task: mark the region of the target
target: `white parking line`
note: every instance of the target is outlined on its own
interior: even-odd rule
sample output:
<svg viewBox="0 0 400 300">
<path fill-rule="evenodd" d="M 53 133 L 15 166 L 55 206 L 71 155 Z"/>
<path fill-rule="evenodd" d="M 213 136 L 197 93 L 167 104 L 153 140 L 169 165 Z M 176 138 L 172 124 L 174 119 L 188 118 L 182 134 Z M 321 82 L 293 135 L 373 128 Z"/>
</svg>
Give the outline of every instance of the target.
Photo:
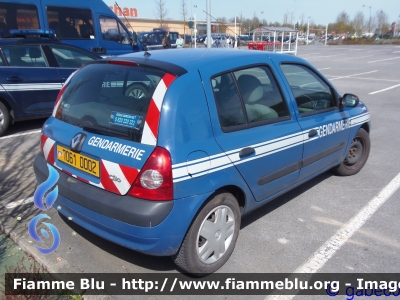
<svg viewBox="0 0 400 300">
<path fill-rule="evenodd" d="M 357 230 L 361 228 L 364 223 L 377 211 L 379 207 L 397 191 L 400 186 L 400 173 L 371 200 L 365 205 L 363 209 L 350 220 L 347 224 L 342 227 L 311 256 L 303 265 L 296 269 L 293 273 L 315 273 L 324 266 L 329 259 L 346 243 Z M 296 295 L 273 295 L 266 298 L 267 299 L 292 300 Z"/>
<path fill-rule="evenodd" d="M 346 78 L 359 75 L 366 74 L 374 73 L 378 71 L 379 70 L 375 70 L 373 71 L 367 72 L 355 74 L 351 75 L 343 76 L 338 77 L 340 76 L 330 79 L 330 80 L 334 80 L 339 79 Z M 334 75 L 329 75 L 332 76 Z"/>
<path fill-rule="evenodd" d="M 317 70 L 322 70 L 331 69 L 331 67 L 326 67 L 328 68 L 321 68 Z"/>
<path fill-rule="evenodd" d="M 7 209 L 15 208 L 17 206 L 27 204 L 34 202 L 34 197 L 30 197 L 28 198 L 11 202 L 4 206 Z"/>
<path fill-rule="evenodd" d="M 373 61 L 369 61 L 368 63 L 371 63 L 384 61 L 396 59 L 400 58 L 400 56 L 398 57 L 397 57 L 385 59 Z"/>
<path fill-rule="evenodd" d="M 357 77 L 352 77 L 352 79 L 356 79 L 369 80 L 377 81 L 392 82 L 399 83 L 400 81 L 400 80 L 396 80 L 384 79 L 373 78 Z"/>
<path fill-rule="evenodd" d="M 333 61 L 349 60 L 353 59 L 364 58 L 374 56 L 372 55 L 367 55 L 369 56 L 354 57 L 349 58 L 345 58 L 334 60 Z"/>
<path fill-rule="evenodd" d="M 306 59 L 309 58 L 322 58 L 333 57 L 347 55 L 345 54 L 338 54 L 336 55 L 321 56 L 306 57 L 302 57 Z"/>
<path fill-rule="evenodd" d="M 3 139 L 11 138 L 21 136 L 32 134 L 41 132 L 41 130 L 34 130 L 36 131 L 31 131 L 26 133 L 16 134 L 8 136 L 0 137 L 0 140 Z"/>
<path fill-rule="evenodd" d="M 395 51 L 392 53 L 400 53 L 400 51 Z"/>
<path fill-rule="evenodd" d="M 400 84 L 397 85 L 393 86 L 392 86 L 384 89 L 369 93 L 371 95 L 381 92 L 395 88 L 400 86 Z"/>
</svg>

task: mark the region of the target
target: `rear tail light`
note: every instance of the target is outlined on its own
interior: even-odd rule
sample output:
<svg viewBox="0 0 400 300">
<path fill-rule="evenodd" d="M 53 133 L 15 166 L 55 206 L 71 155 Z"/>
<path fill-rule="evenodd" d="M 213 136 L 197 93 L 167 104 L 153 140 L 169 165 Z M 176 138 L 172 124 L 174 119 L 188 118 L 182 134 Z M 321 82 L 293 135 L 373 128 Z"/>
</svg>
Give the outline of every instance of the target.
<svg viewBox="0 0 400 300">
<path fill-rule="evenodd" d="M 137 177 L 128 194 L 135 197 L 149 200 L 164 201 L 173 199 L 173 188 L 172 165 L 169 151 L 157 146 L 148 159 Z"/>
</svg>

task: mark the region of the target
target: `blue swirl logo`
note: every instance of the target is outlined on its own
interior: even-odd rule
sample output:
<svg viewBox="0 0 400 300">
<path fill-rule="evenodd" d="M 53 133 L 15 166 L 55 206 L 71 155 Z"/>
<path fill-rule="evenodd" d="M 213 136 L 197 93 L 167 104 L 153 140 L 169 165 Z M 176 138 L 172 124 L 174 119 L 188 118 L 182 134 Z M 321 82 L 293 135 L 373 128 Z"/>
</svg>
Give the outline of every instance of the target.
<svg viewBox="0 0 400 300">
<path fill-rule="evenodd" d="M 58 195 L 58 185 L 52 191 L 51 189 L 57 182 L 59 178 L 58 172 L 48 164 L 47 165 L 49 172 L 49 176 L 47 180 L 37 187 L 34 196 L 34 205 L 44 212 L 51 208 L 55 201 Z M 46 222 L 42 222 L 50 231 L 54 238 L 52 246 L 49 248 L 43 248 L 35 245 L 36 249 L 43 254 L 49 254 L 55 251 L 59 247 L 60 241 L 60 236 L 59 232 L 55 226 L 51 224 Z M 37 225 L 40 219 L 52 219 L 46 214 L 40 214 L 31 220 L 28 225 L 28 231 L 31 237 L 36 241 L 40 243 L 45 243 L 39 236 L 36 231 Z M 49 234 L 45 229 L 41 229 L 41 233 L 45 238 L 49 238 Z"/>
</svg>

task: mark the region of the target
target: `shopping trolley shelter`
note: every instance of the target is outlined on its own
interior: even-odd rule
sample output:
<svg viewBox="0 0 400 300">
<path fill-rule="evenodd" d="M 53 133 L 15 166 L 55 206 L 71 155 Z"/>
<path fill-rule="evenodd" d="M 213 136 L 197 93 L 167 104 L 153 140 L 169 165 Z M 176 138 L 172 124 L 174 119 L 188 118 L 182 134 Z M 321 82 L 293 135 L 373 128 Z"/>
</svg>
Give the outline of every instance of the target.
<svg viewBox="0 0 400 300">
<path fill-rule="evenodd" d="M 252 41 L 247 42 L 248 50 L 258 50 L 276 52 L 291 54 L 297 55 L 298 38 L 298 34 L 297 30 L 286 27 L 280 27 L 260 26 L 252 31 Z"/>
<path fill-rule="evenodd" d="M 55 168 L 59 175 L 59 195 L 54 207 L 71 221 L 107 240 L 150 255 L 171 257 L 183 271 L 203 274 L 215 272 L 229 259 L 238 237 L 242 217 L 282 194 L 320 174 L 332 169 L 339 175 L 352 175 L 358 173 L 367 161 L 370 148 L 370 116 L 367 108 L 355 94 L 342 94 L 311 64 L 296 56 L 259 51 L 202 48 L 153 51 L 132 54 L 100 60 L 82 67 L 66 82 L 57 99 L 53 114 L 44 124 L 41 135 L 40 153 L 34 161 L 34 169 L 39 182 L 46 181 L 49 168 Z M 133 90 L 141 90 L 140 97 L 131 95 Z"/>
</svg>

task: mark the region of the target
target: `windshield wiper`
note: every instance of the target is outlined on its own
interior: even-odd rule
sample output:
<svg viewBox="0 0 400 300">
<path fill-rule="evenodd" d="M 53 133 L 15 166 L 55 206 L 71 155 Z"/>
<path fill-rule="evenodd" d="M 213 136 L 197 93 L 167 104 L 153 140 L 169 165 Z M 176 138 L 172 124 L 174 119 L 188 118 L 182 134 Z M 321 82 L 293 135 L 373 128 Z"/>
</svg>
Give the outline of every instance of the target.
<svg viewBox="0 0 400 300">
<path fill-rule="evenodd" d="M 126 137 L 130 136 L 126 133 L 119 131 L 103 127 L 94 125 L 89 122 L 86 121 L 81 124 L 80 125 L 79 127 L 87 131 L 92 132 L 106 134 L 110 134 L 117 135 L 125 137 Z"/>
</svg>

